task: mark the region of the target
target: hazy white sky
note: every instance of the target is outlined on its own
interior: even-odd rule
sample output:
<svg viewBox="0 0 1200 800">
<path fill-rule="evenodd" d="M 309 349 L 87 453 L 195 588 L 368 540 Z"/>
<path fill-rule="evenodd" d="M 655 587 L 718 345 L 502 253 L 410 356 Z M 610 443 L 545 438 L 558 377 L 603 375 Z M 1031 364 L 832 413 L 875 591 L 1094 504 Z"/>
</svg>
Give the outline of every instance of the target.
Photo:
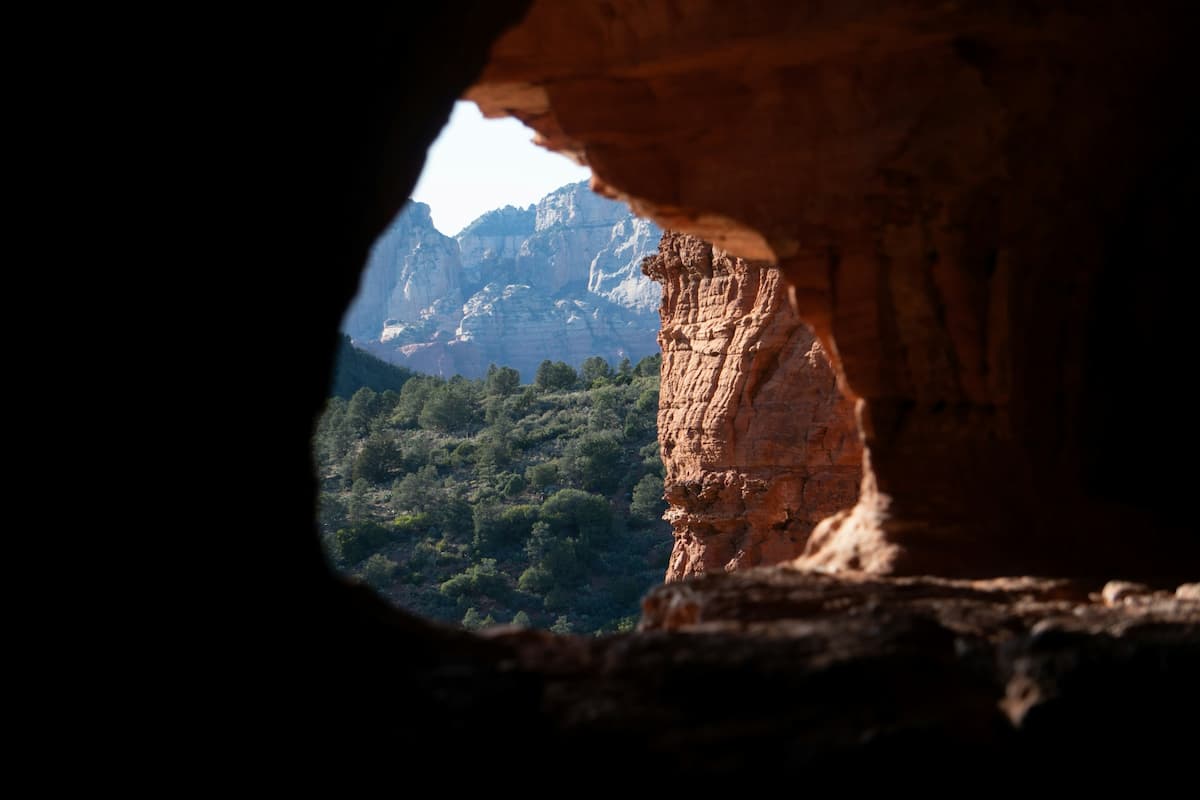
<svg viewBox="0 0 1200 800">
<path fill-rule="evenodd" d="M 412 194 L 413 198 L 430 206 L 434 225 L 443 234 L 453 236 L 484 212 L 507 205 L 525 207 L 561 186 L 589 178 L 590 170 L 580 167 L 565 157 L 532 144 L 533 132 L 515 119 L 487 120 L 473 102 L 456 102 L 449 122 L 430 148 L 424 169 Z"/>
</svg>

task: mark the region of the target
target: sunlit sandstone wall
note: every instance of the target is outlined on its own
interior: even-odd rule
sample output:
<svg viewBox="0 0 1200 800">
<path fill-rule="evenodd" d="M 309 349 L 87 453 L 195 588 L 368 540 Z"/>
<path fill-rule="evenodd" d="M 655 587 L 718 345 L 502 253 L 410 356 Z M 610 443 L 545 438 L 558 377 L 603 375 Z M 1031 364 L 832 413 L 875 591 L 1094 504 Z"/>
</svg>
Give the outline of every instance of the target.
<svg viewBox="0 0 1200 800">
<path fill-rule="evenodd" d="M 779 563 L 800 556 L 817 521 L 855 502 L 861 475 L 862 452 L 851 403 L 837 390 L 836 378 L 819 343 L 789 304 L 779 270 L 738 259 L 692 236 L 666 232 L 656 255 L 644 261 L 643 271 L 663 286 L 661 342 L 663 360 L 658 427 L 666 473 L 667 518 L 673 527 L 676 542 L 666 575 L 669 581 L 700 573 Z"/>
</svg>

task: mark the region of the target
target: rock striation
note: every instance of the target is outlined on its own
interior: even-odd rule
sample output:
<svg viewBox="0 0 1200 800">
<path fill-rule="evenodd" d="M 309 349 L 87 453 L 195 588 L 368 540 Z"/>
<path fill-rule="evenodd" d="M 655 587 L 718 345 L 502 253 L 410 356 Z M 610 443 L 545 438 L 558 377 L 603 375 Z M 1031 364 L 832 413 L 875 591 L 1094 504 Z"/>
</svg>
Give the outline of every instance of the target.
<svg viewBox="0 0 1200 800">
<path fill-rule="evenodd" d="M 437 323 L 452 316 L 462 301 L 462 271 L 458 246 L 455 240 L 438 232 L 433 225 L 429 205 L 411 200 L 372 248 L 360 285 L 359 293 L 346 313 L 341 328 L 354 339 L 368 341 L 393 337 L 402 329 L 402 323 Z"/>
<path fill-rule="evenodd" d="M 663 357 L 658 428 L 666 472 L 665 491 L 675 542 L 666 580 L 708 572 L 774 564 L 800 555 L 816 522 L 855 503 L 860 482 L 862 451 L 851 403 L 841 393 L 822 347 L 788 302 L 783 278 L 776 268 L 739 259 L 690 235 L 666 232 L 655 255 L 644 262 L 643 271 L 662 286 L 660 345 Z"/>
<path fill-rule="evenodd" d="M 545 358 L 577 365 L 591 355 L 636 360 L 654 351 L 660 288 L 640 272 L 640 261 L 656 247 L 660 232 L 653 223 L 633 217 L 625 205 L 596 194 L 583 182 L 562 187 L 524 210 L 511 206 L 482 215 L 452 239 L 434 229 L 427 206 L 411 201 L 374 245 L 357 297 L 342 326 L 363 347 L 393 363 L 435 374 L 480 377 L 491 363 L 515 367 L 528 381 Z"/>
</svg>

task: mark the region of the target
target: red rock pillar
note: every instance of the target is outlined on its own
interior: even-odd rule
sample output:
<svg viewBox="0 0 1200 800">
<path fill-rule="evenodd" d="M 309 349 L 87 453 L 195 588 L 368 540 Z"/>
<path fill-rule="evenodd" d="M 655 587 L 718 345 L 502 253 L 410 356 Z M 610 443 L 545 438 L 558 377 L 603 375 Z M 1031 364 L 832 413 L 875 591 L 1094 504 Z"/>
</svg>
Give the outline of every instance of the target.
<svg viewBox="0 0 1200 800">
<path fill-rule="evenodd" d="M 667 518 L 674 528 L 675 544 L 667 574 L 668 581 L 699 573 L 778 563 L 800 555 L 816 522 L 854 502 L 860 478 L 861 451 L 851 403 L 842 396 L 822 348 L 789 303 L 779 270 L 738 259 L 692 236 L 665 233 L 657 255 L 645 261 L 644 271 L 663 286 L 661 344 L 664 353 L 658 427 L 666 473 Z"/>
</svg>

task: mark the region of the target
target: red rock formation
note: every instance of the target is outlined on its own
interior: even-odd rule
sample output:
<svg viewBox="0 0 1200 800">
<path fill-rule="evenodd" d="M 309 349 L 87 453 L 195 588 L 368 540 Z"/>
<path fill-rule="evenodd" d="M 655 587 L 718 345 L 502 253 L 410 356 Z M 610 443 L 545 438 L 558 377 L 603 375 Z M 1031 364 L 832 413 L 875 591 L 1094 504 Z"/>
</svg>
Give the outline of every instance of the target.
<svg viewBox="0 0 1200 800">
<path fill-rule="evenodd" d="M 309 433 L 326 397 L 337 330 L 371 242 L 408 196 L 433 138 L 502 29 L 522 18 L 525 2 L 478 1 L 395 6 L 366 15 L 335 6 L 260 28 L 260 40 L 285 51 L 253 49 L 248 68 L 211 72 L 220 106 L 196 106 L 227 126 L 247 163 L 227 197 L 261 232 L 250 248 L 239 238 L 201 269 L 228 335 L 215 379 L 248 375 L 260 401 L 249 431 L 223 423 L 214 448 L 223 460 L 256 441 L 250 468 L 224 471 L 233 487 L 217 495 L 192 537 L 226 559 L 229 537 L 213 537 L 209 517 L 253 526 L 245 544 L 270 556 L 260 592 L 235 592 L 200 630 L 154 587 L 137 589 L 204 646 L 198 679 L 181 673 L 163 696 L 166 715 L 194 718 L 198 700 L 226 720 L 231 746 L 255 753 L 265 738 L 291 761 L 340 769 L 370 754 L 403 769 L 492 785 L 522 763 L 570 786 L 581 777 L 628 793 L 631 773 L 670 792 L 737 784 L 766 770 L 803 774 L 807 783 L 929 786 L 995 784 L 1024 793 L 1050 776 L 1072 786 L 1126 774 L 1194 780 L 1195 720 L 1200 717 L 1200 593 L 1195 564 L 1163 548 L 1159 561 L 1192 574 L 1171 598 L 1112 590 L 1113 606 L 1030 584 L 963 585 L 933 580 L 833 578 L 777 567 L 707 575 L 659 588 L 645 610 L 644 633 L 597 638 L 514 632 L 487 639 L 423 622 L 330 575 L 317 542 Z M 1083 489 L 1068 453 L 1165 510 L 1192 514 L 1194 427 L 1179 382 L 1194 359 L 1194 298 L 1186 259 L 1168 257 L 1181 242 L 1194 249 L 1195 126 L 1188 123 L 1197 57 L 1187 5 L 1154 2 L 882 2 L 728 4 L 737 18 L 714 2 L 634 3 L 558 3 L 585 18 L 558 39 L 533 37 L 525 59 L 535 69 L 545 46 L 578 53 L 581 65 L 561 87 L 581 100 L 556 110 L 580 130 L 591 113 L 590 151 L 645 145 L 647 174 L 694 208 L 726 208 L 731 220 L 774 219 L 805 232 L 814 255 L 825 237 L 845 244 L 793 273 L 802 305 L 829 310 L 819 321 L 841 348 L 842 368 L 872 405 L 874 473 L 911 508 L 927 456 L 963 445 L 958 408 L 915 402 L 881 415 L 888 393 L 865 380 L 873 347 L 895 381 L 960 326 L 990 307 L 987 341 L 1014 357 L 988 371 L 1010 376 L 1005 433 Z M 977 251 L 990 291 L 967 306 L 927 304 L 930 289 L 875 259 L 875 291 L 865 291 L 849 255 L 874 243 L 849 235 L 866 221 L 842 214 L 843 202 L 874 203 L 877 226 L 894 219 L 883 195 L 855 201 L 864 184 L 836 181 L 835 168 L 900 126 L 897 154 L 924 152 L 925 168 L 891 173 L 893 190 L 937 200 L 919 189 L 971 177 L 971 169 L 932 169 L 939 149 L 950 167 L 977 139 L 947 137 L 948 122 L 974 119 L 996 145 L 995 191 L 912 208 L 969 219 L 957 264 Z M 307 323 L 291 329 L 294 369 L 269 369 L 243 336 L 278 302 L 284 285 Z M 599 90 L 643 92 L 645 117 L 623 120 L 577 84 L 625 63 L 626 81 L 592 79 Z M 1134 172 L 1161 177 L 1093 224 L 1110 224 L 1103 271 L 1083 220 L 1122 197 L 1122 182 Z M 1155 521 L 1143 514 L 1111 555 L 1125 560 Z M 1104 414 L 1080 417 L 1061 389 L 1082 386 Z M 158 204 L 187 209 L 197 187 L 179 179 Z M 966 61 L 978 66 L 977 92 L 1001 102 L 1001 114 L 982 115 Z M 1035 564 L 1040 548 L 1009 543 L 1019 569 Z M 1090 268 L 1104 291 L 1085 293 L 1069 277 Z M 1066 344 L 1068 333 L 1094 340 L 1087 360 Z M 955 269 L 926 272 L 953 297 Z M 1126 123 L 1130 93 L 1143 99 L 1138 126 Z M 929 311 L 945 325 L 914 339 Z M 464 771 L 463 732 L 480 742 Z M 1070 531 L 1030 521 L 1050 542 Z M 1155 147 L 1158 135 L 1179 135 L 1182 149 Z M 1097 329 L 1073 324 L 1091 304 Z M 692 137 L 661 135 L 667 125 L 692 128 Z M 900 432 L 918 422 L 926 444 Z M 239 217 L 213 215 L 214 233 Z M 637 72 L 659 76 L 651 95 Z M 522 54 L 503 44 L 496 53 L 510 61 Z M 1096 567 L 1094 545 L 1075 553 Z M 175 162 L 205 148 L 175 148 Z M 978 559 L 982 550 L 966 542 L 963 558 Z M 954 47 L 965 63 L 935 57 Z M 744 175 L 720 168 L 735 156 Z M 1100 143 L 1117 158 L 1096 160 Z M 638 39 L 658 31 L 657 48 Z"/>
<path fill-rule="evenodd" d="M 800 555 L 816 522 L 855 502 L 861 473 L 861 451 L 852 405 L 842 396 L 823 350 L 788 302 L 779 270 L 733 257 L 692 236 L 666 232 L 656 255 L 644 261 L 643 271 L 663 286 L 659 342 L 664 352 L 658 426 L 666 472 L 667 517 L 674 527 L 675 543 L 666 578 L 674 581 L 693 574 L 778 563 Z"/>
<path fill-rule="evenodd" d="M 742 257 L 775 262 L 793 286 L 801 317 L 812 325 L 851 396 L 860 400 L 867 473 L 857 508 L 833 519 L 811 538 L 805 566 L 971 576 L 1040 572 L 1161 571 L 1165 563 L 1200 557 L 1188 512 L 1174 499 L 1190 490 L 1183 475 L 1128 469 L 1131 463 L 1160 463 L 1175 448 L 1156 436 L 1121 436 L 1125 420 L 1156 416 L 1157 392 L 1137 392 L 1112 364 L 1137 362 L 1142 375 L 1188 360 L 1187 305 L 1167 271 L 1188 231 L 1191 153 L 1195 116 L 1178 98 L 1188 93 L 1182 4 L 952 3 L 930 0 L 813 3 L 779 0 L 736 5 L 712 0 L 647 6 L 633 0 L 535 1 L 524 21 L 498 40 L 482 78 L 468 93 L 490 115 L 513 114 L 537 130 L 545 144 L 589 163 L 597 190 L 621 197 L 668 229 L 693 233 Z M 1117 320 L 1137 320 L 1128 336 L 1115 333 Z"/>
</svg>

